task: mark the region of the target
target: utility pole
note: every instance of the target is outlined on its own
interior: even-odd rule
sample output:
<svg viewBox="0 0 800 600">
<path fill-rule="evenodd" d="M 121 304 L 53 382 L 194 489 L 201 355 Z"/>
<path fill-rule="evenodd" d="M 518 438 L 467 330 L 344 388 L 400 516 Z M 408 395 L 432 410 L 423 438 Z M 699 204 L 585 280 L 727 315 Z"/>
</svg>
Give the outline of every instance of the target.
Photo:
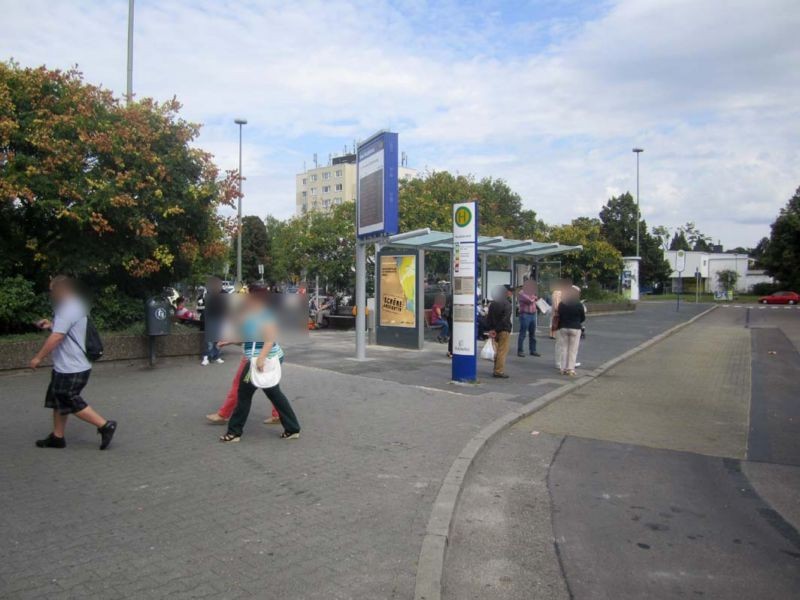
<svg viewBox="0 0 800 600">
<path fill-rule="evenodd" d="M 242 118 L 238 118 L 234 121 L 239 127 L 239 167 L 238 171 L 239 179 L 239 191 L 237 215 L 237 254 L 236 277 L 236 281 L 240 286 L 242 283 L 242 129 L 243 125 L 247 124 L 247 120 Z"/>
<path fill-rule="evenodd" d="M 128 23 L 127 54 L 127 76 L 126 99 L 127 104 L 131 104 L 133 95 L 132 88 L 133 66 L 133 46 L 134 0 L 129 0 Z"/>
<path fill-rule="evenodd" d="M 640 257 L 640 220 L 639 187 L 639 156 L 644 150 L 641 148 L 633 148 L 632 150 L 636 155 L 636 202 L 637 206 L 636 223 L 636 256 Z"/>
</svg>

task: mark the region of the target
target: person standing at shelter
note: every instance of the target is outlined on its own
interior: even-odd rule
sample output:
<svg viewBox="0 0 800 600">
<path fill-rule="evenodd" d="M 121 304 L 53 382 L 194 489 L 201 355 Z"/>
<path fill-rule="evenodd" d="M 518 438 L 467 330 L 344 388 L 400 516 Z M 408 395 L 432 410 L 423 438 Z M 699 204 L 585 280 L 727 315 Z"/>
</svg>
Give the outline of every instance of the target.
<svg viewBox="0 0 800 600">
<path fill-rule="evenodd" d="M 493 296 L 493 300 L 490 304 L 487 316 L 487 325 L 490 337 L 494 338 L 496 345 L 496 352 L 494 366 L 493 377 L 500 378 L 509 378 L 505 371 L 505 361 L 508 353 L 512 326 L 511 320 L 512 314 L 511 297 L 514 289 L 509 285 L 496 287 Z"/>
<path fill-rule="evenodd" d="M 558 332 L 560 339 L 560 348 L 561 352 L 560 363 L 562 367 L 561 373 L 565 375 L 576 376 L 576 362 L 581 336 L 582 325 L 585 320 L 585 309 L 580 300 L 580 288 L 572 286 L 564 290 L 558 309 Z"/>
<path fill-rule="evenodd" d="M 559 279 L 554 283 L 551 295 L 550 339 L 555 340 L 554 349 L 554 359 L 556 368 L 561 372 L 563 368 L 561 362 L 561 344 L 558 335 L 558 316 L 557 311 L 562 298 L 563 288 L 565 284 L 564 280 Z"/>
<path fill-rule="evenodd" d="M 517 344 L 517 354 L 521 357 L 525 357 L 524 348 L 524 341 L 527 334 L 529 339 L 529 352 L 531 356 L 541 356 L 537 351 L 536 329 L 537 325 L 537 286 L 535 281 L 529 279 L 524 284 L 518 295 L 519 317 L 520 327 Z"/>
<path fill-rule="evenodd" d="M 204 340 L 205 344 L 204 353 L 201 365 L 206 366 L 212 361 L 220 364 L 224 363 L 217 345 L 222 336 L 222 329 L 227 307 L 226 297 L 222 290 L 222 281 L 216 277 L 211 277 L 207 282 L 207 292 L 203 314 L 204 326 Z"/>
<path fill-rule="evenodd" d="M 116 421 L 105 419 L 86 403 L 81 394 L 89 379 L 92 366 L 86 354 L 85 342 L 88 323 L 88 310 L 76 292 L 73 279 L 60 275 L 51 280 L 50 291 L 54 306 L 54 316 L 52 321 L 45 319 L 36 324 L 41 329 L 52 331 L 39 351 L 31 360 L 29 366 L 35 370 L 47 356 L 52 354 L 53 367 L 44 405 L 53 411 L 53 430 L 46 438 L 36 441 L 36 446 L 42 448 L 66 448 L 65 429 L 70 414 L 96 427 L 101 438 L 100 449 L 105 450 L 111 442 L 117 427 Z"/>
</svg>

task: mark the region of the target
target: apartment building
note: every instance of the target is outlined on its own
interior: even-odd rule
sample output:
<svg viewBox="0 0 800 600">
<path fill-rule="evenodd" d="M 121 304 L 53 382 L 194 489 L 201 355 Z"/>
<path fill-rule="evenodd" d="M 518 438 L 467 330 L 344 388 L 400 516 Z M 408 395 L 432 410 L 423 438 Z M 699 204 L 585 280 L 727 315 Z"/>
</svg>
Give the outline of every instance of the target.
<svg viewBox="0 0 800 600">
<path fill-rule="evenodd" d="M 356 201 L 357 176 L 356 154 L 346 154 L 332 158 L 329 165 L 316 167 L 296 175 L 296 214 L 301 215 L 314 210 L 328 212 L 336 205 L 349 201 Z M 416 177 L 416 170 L 400 165 L 398 174 L 400 180 Z"/>
</svg>

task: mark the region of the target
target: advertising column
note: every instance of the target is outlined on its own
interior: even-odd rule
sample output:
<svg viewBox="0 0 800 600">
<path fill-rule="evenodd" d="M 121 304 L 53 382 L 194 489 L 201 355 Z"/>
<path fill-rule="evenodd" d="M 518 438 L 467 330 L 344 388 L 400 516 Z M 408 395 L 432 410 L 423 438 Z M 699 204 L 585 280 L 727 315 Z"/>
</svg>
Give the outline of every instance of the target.
<svg viewBox="0 0 800 600">
<path fill-rule="evenodd" d="M 453 279 L 453 330 L 451 334 L 453 339 L 452 381 L 474 382 L 477 378 L 476 322 L 477 238 L 477 207 L 475 202 L 464 203 L 454 204 L 453 209 L 453 263 L 452 267 Z"/>
</svg>

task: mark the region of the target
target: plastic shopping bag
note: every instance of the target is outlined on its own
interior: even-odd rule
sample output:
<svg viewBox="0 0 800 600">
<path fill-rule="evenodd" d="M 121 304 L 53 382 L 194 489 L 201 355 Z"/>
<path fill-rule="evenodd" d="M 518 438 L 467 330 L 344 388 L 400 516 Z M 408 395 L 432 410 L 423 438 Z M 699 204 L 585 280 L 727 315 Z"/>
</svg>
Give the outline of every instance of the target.
<svg viewBox="0 0 800 600">
<path fill-rule="evenodd" d="M 496 351 L 495 353 L 494 341 L 491 339 L 487 339 L 481 351 L 480 356 L 483 359 L 491 361 L 495 361 Z"/>
<path fill-rule="evenodd" d="M 550 312 L 551 308 L 550 304 L 545 300 L 543 298 L 539 298 L 536 303 L 538 310 L 543 314 L 547 314 Z"/>
</svg>

